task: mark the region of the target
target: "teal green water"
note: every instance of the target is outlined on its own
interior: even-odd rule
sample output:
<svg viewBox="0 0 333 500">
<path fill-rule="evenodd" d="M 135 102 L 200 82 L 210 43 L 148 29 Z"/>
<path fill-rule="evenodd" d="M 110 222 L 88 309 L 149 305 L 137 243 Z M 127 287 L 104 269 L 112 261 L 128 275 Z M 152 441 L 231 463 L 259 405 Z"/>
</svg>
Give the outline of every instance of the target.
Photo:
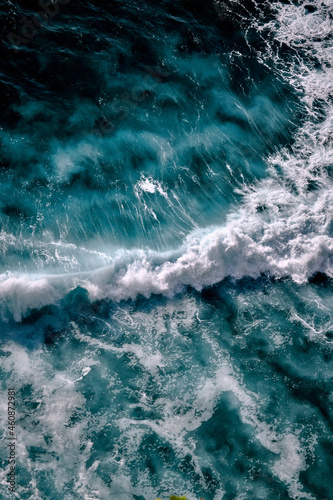
<svg viewBox="0 0 333 500">
<path fill-rule="evenodd" d="M 107 2 L 94 0 L 79 5 L 69 2 L 25 44 L 15 50 L 6 32 L 19 32 L 21 16 L 32 17 L 33 9 L 24 2 L 0 7 L 5 28 L 0 77 L 3 100 L 0 121 L 0 355 L 2 416 L 0 456 L 1 498 L 33 499 L 138 500 L 168 499 L 171 494 L 187 495 L 188 500 L 330 499 L 332 495 L 332 271 L 332 54 L 330 2 L 261 3 L 164 1 L 155 6 L 146 0 Z M 9 492 L 7 389 L 16 390 L 16 494 Z"/>
</svg>

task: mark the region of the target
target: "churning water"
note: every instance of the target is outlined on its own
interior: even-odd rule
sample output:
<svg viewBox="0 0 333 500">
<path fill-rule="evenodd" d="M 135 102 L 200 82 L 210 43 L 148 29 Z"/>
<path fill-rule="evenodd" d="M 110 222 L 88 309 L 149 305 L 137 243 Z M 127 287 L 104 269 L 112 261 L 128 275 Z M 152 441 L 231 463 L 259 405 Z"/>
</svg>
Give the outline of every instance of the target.
<svg viewBox="0 0 333 500">
<path fill-rule="evenodd" d="M 2 392 L 1 497 L 40 500 L 151 500 L 179 493 L 194 499 L 333 499 L 332 460 L 333 222 L 333 42 L 333 5 L 331 0 L 265 2 L 226 0 L 119 0 L 63 1 L 52 13 L 33 19 L 34 12 L 45 12 L 34 2 L 3 0 L 0 10 L 3 28 L 0 74 L 1 105 L 0 128 L 0 357 Z M 8 491 L 7 387 L 16 390 L 16 494 Z"/>
</svg>

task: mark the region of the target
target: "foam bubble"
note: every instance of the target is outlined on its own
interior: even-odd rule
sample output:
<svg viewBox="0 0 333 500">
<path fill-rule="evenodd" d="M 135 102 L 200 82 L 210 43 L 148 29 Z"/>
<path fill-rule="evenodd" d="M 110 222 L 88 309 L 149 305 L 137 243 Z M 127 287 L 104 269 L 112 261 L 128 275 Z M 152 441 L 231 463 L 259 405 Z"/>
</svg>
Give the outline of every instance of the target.
<svg viewBox="0 0 333 500">
<path fill-rule="evenodd" d="M 157 192 L 166 198 L 167 198 L 167 194 L 161 183 L 159 181 L 155 180 L 151 177 L 147 177 L 143 176 L 142 177 L 137 183 L 134 187 L 135 192 L 138 193 L 141 191 L 148 193 L 153 194 Z"/>
</svg>

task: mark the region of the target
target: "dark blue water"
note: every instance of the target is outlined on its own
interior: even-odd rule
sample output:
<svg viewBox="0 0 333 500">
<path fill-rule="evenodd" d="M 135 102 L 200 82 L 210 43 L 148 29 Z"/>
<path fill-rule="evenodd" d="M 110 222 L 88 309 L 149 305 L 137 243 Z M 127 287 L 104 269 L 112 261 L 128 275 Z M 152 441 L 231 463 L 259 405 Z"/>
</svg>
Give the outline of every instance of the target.
<svg viewBox="0 0 333 500">
<path fill-rule="evenodd" d="M 260 3 L 227 1 L 117 1 L 67 2 L 43 9 L 41 4 L 20 0 L 1 4 L 2 38 L 0 73 L 1 106 L 0 125 L 0 349 L 2 401 L 1 498 L 152 500 L 178 494 L 194 499 L 328 499 L 332 497 L 332 311 L 333 270 L 332 111 L 332 5 L 330 1 Z M 9 492 L 7 388 L 16 390 L 16 492 Z"/>
</svg>

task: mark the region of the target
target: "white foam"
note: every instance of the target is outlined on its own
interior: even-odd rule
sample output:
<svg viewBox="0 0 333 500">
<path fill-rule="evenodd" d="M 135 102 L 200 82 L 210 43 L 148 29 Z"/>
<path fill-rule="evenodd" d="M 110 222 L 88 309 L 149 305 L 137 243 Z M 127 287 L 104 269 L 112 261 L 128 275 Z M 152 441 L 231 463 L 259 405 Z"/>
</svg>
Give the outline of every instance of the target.
<svg viewBox="0 0 333 500">
<path fill-rule="evenodd" d="M 27 275 L 16 277 L 8 273 L 7 273 L 0 276 L 0 292 L 1 308 L 0 310 L 3 316 L 7 309 L 13 316 L 16 321 L 19 321 L 21 317 L 28 309 L 39 308 L 52 303 L 61 298 L 61 294 L 46 278 L 42 278 L 33 280 Z"/>
<path fill-rule="evenodd" d="M 304 100 L 311 106 L 314 99 L 322 98 L 326 101 L 328 97 L 332 97 L 333 87 L 333 73 L 332 64 L 333 60 L 332 41 L 333 26 L 331 19 L 333 8 L 331 0 L 316 1 L 302 2 L 298 4 L 287 4 L 277 3 L 272 5 L 277 15 L 277 20 L 265 25 L 265 29 L 269 28 L 272 32 L 275 39 L 298 51 L 297 56 L 289 61 L 289 81 L 304 92 Z M 304 5 L 314 6 L 314 12 L 308 12 Z M 286 72 L 288 63 L 284 58 L 281 62 Z M 313 61 L 314 56 L 318 59 L 320 66 L 314 66 Z M 305 60 L 308 55 L 311 60 Z"/>
<path fill-rule="evenodd" d="M 242 421 L 253 428 L 254 434 L 260 445 L 273 453 L 276 457 L 271 470 L 272 475 L 287 486 L 291 498 L 299 499 L 303 498 L 314 499 L 312 495 L 303 492 L 299 479 L 299 473 L 307 468 L 306 457 L 311 445 L 307 445 L 301 435 L 300 430 L 291 425 L 286 434 L 276 430 L 274 424 L 266 422 L 261 407 L 266 402 L 246 388 L 239 373 L 234 369 L 228 353 L 222 351 L 220 346 L 203 325 L 201 339 L 210 344 L 214 357 L 211 374 L 195 370 L 187 379 L 178 373 L 173 379 L 163 384 L 163 394 L 153 402 L 143 394 L 137 405 L 145 409 L 156 408 L 159 418 L 137 420 L 129 417 L 120 417 L 116 424 L 122 433 L 123 456 L 127 456 L 139 448 L 146 435 L 152 432 L 158 435 L 162 441 L 168 442 L 179 457 L 190 456 L 197 475 L 202 479 L 203 489 L 206 485 L 202 472 L 202 467 L 210 461 L 201 447 L 198 453 L 196 440 L 189 436 L 212 418 L 215 412 L 217 403 L 226 394 L 228 403 L 237 410 Z M 141 340 L 146 350 L 153 341 L 156 321 L 169 315 L 168 306 L 162 306 L 155 309 L 153 316 L 140 312 L 133 312 L 133 321 L 141 324 L 143 331 Z M 174 384 L 184 386 L 183 397 L 174 397 Z M 97 349 L 115 350 L 111 343 L 102 345 L 99 341 L 95 341 Z M 166 358 L 166 367 L 173 363 L 170 354 Z M 172 337 L 170 349 L 173 350 L 174 336 Z M 223 492 L 219 493 L 215 498 L 223 498 Z M 188 305 L 188 299 L 185 299 L 184 308 Z M 224 485 L 224 477 L 219 479 Z M 183 319 L 179 325 L 184 326 Z M 157 374 L 155 380 L 159 380 Z"/>
<path fill-rule="evenodd" d="M 134 187 L 134 191 L 137 193 L 144 192 L 148 193 L 153 194 L 157 192 L 166 198 L 167 198 L 167 195 L 166 190 L 159 181 L 150 177 L 141 176 L 143 177 L 137 183 Z"/>
<path fill-rule="evenodd" d="M 49 477 L 54 494 L 64 494 L 69 485 L 74 496 L 87 500 L 93 500 L 110 498 L 110 492 L 108 487 L 96 471 L 99 464 L 98 460 L 89 460 L 94 456 L 93 443 L 89 438 L 89 429 L 93 428 L 99 433 L 108 423 L 106 416 L 101 416 L 96 420 L 86 408 L 86 399 L 77 384 L 82 378 L 77 375 L 89 376 L 88 371 L 92 366 L 100 369 L 98 352 L 87 357 L 87 351 L 70 355 L 63 369 L 52 364 L 52 357 L 45 356 L 43 348 L 30 349 L 14 342 L 7 342 L 3 349 L 7 354 L 0 359 L 0 368 L 9 374 L 8 384 L 18 390 L 27 386 L 31 392 L 31 401 L 36 404 L 33 410 L 23 413 L 19 404 L 16 415 L 16 427 L 17 443 L 16 454 L 21 473 L 29 477 L 29 481 L 18 481 L 17 486 L 17 498 L 31 498 L 38 500 L 45 498 L 45 492 L 38 490 L 36 476 L 45 474 Z M 0 471 L 0 481 L 3 493 L 3 498 L 7 498 L 6 493 L 8 486 L 7 479 L 8 467 Z M 37 457 L 31 458 L 31 450 L 34 446 L 42 452 Z M 5 447 L 1 447 L 0 454 L 3 461 L 7 460 Z M 3 393 L 2 402 L 7 400 Z M 27 402 L 30 395 L 25 395 Z M 130 494 L 125 498 L 132 498 Z M 109 382 L 113 381 L 111 376 Z"/>
</svg>

